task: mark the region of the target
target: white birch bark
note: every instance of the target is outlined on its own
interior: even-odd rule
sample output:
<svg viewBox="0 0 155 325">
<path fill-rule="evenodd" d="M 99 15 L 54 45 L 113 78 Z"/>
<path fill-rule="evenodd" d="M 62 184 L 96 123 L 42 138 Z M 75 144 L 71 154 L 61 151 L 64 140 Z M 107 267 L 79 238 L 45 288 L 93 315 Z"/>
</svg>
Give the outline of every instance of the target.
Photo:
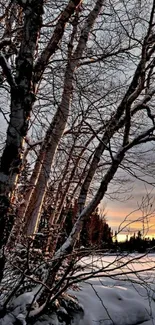
<svg viewBox="0 0 155 325">
<path fill-rule="evenodd" d="M 57 50 L 59 41 L 60 41 L 64 32 L 66 24 L 78 5 L 80 4 L 80 0 L 70 1 L 60 16 L 52 37 L 38 59 L 38 60 L 34 68 L 34 58 L 40 31 L 42 25 L 43 1 L 39 1 L 34 0 L 30 1 L 22 1 L 18 0 L 18 4 L 23 7 L 24 25 L 21 38 L 17 40 L 21 43 L 19 53 L 16 62 L 16 70 L 15 83 L 12 83 L 12 75 L 8 73 L 3 64 L 3 72 L 8 75 L 6 76 L 11 88 L 11 111 L 9 127 L 8 127 L 6 144 L 1 158 L 0 171 L 0 211 L 2 226 L 0 227 L 3 235 L 3 229 L 5 226 L 5 221 L 3 217 L 6 214 L 15 188 L 22 163 L 22 154 L 24 139 L 28 129 L 30 113 L 35 99 L 35 94 L 37 91 L 37 83 L 39 83 L 42 76 L 52 54 Z"/>
<path fill-rule="evenodd" d="M 73 79 L 73 75 L 76 68 L 86 46 L 89 34 L 100 11 L 103 5 L 104 0 L 97 0 L 94 8 L 90 13 L 87 18 L 83 29 L 77 46 L 72 56 L 69 56 L 64 79 L 64 88 L 61 102 L 56 113 L 53 121 L 49 129 L 45 139 L 46 153 L 45 158 L 40 175 L 36 188 L 34 195 L 37 199 L 34 205 L 33 213 L 27 218 L 28 222 L 26 227 L 28 235 L 33 235 L 37 230 L 40 219 L 42 208 L 43 203 L 47 188 L 48 182 L 50 176 L 51 166 L 60 140 L 63 134 L 65 128 L 69 113 L 71 102 L 73 90 L 73 85 L 72 83 Z"/>
</svg>

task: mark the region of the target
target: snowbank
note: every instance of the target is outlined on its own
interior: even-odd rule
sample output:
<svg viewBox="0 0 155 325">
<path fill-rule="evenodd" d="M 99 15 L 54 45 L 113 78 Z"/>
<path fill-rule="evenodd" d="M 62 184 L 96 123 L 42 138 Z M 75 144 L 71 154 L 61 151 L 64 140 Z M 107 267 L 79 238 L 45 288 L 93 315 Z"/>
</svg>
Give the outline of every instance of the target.
<svg viewBox="0 0 155 325">
<path fill-rule="evenodd" d="M 50 313 L 50 309 L 48 315 L 43 315 L 33 322 L 33 325 L 136 325 L 140 324 L 147 325 L 151 325 L 155 323 L 155 273 L 153 267 L 148 273 L 148 267 L 154 266 L 155 258 L 152 260 L 147 259 L 143 265 L 144 259 L 140 262 L 137 261 L 130 263 L 130 269 L 135 271 L 143 269 L 143 273 L 131 274 L 129 278 L 126 274 L 125 276 L 126 266 L 123 269 L 119 261 L 115 261 L 115 263 L 119 268 L 119 272 L 123 274 L 118 276 L 114 276 L 113 270 L 111 276 L 107 276 L 107 273 L 103 272 L 103 276 L 85 281 L 75 290 L 68 290 L 69 296 L 76 298 L 74 301 L 78 300 L 77 309 L 73 303 L 73 308 L 69 308 L 69 299 L 68 302 L 64 298 L 65 304 L 59 307 L 56 313 Z M 30 323 L 26 321 L 27 308 L 33 301 L 35 305 L 36 289 L 28 293 L 25 293 L 14 299 L 11 303 L 9 313 L 0 320 L 0 325 L 30 325 Z M 108 265 L 108 261 L 111 269 L 111 260 L 107 261 L 107 256 L 105 261 L 102 260 L 102 265 Z M 95 260 L 91 261 L 89 260 L 86 264 L 94 268 Z"/>
<path fill-rule="evenodd" d="M 69 292 L 76 296 L 83 307 L 84 311 L 84 318 L 77 325 L 89 325 L 100 324 L 109 325 L 113 324 L 118 325 L 134 325 L 142 323 L 145 321 L 150 321 L 147 325 L 152 325 L 151 319 L 153 310 L 155 309 L 155 305 L 150 306 L 150 302 L 146 293 L 143 296 L 133 285 L 132 289 L 122 286 L 114 285 L 112 280 L 112 284 L 108 286 L 101 282 L 101 280 L 93 280 L 88 283 L 83 284 L 81 290 L 76 292 Z"/>
</svg>

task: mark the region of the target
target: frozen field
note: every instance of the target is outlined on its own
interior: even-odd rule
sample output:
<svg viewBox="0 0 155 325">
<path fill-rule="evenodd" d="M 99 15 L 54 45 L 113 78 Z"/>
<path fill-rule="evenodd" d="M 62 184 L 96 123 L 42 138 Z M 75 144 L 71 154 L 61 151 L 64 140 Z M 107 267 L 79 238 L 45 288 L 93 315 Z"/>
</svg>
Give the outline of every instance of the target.
<svg viewBox="0 0 155 325">
<path fill-rule="evenodd" d="M 83 307 L 85 312 L 84 314 L 84 318 L 79 321 L 77 325 L 93 325 L 98 324 L 109 325 L 113 324 L 118 325 L 132 325 L 137 324 L 150 325 L 155 323 L 155 255 L 151 254 L 147 256 L 135 255 L 126 256 L 122 257 L 118 256 L 111 256 L 86 258 L 83 260 L 83 264 L 87 265 L 87 270 L 85 273 L 93 270 L 95 278 L 87 280 L 81 286 L 81 290 L 72 292 L 76 296 Z M 102 268 L 103 270 L 100 275 L 95 274 L 95 272 Z"/>
<path fill-rule="evenodd" d="M 53 313 L 40 317 L 32 323 L 26 320 L 26 304 L 30 304 L 33 300 L 36 294 L 35 290 L 23 294 L 13 300 L 11 304 L 11 308 L 7 315 L 0 319 L 0 325 L 29 325 L 31 324 L 36 325 L 139 325 L 137 324 L 150 325 L 155 324 L 155 255 L 151 254 L 147 256 L 137 255 L 133 255 L 124 256 L 98 256 L 86 257 L 80 262 L 82 269 L 71 277 L 73 281 L 74 285 L 68 292 L 73 298 L 77 298 L 79 303 L 82 308 L 78 309 L 73 312 L 71 321 L 67 322 L 59 319 L 58 313 Z M 59 312 L 66 313 L 65 308 L 60 307 Z M 82 282 L 78 282 L 79 278 Z M 38 306 L 34 308 L 40 308 Z"/>
</svg>

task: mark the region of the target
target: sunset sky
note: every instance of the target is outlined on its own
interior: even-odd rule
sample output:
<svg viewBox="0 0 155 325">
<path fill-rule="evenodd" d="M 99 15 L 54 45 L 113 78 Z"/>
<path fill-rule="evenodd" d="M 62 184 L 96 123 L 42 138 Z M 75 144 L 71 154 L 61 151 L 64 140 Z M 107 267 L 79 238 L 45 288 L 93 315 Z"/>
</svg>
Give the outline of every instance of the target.
<svg viewBox="0 0 155 325">
<path fill-rule="evenodd" d="M 106 206 L 106 218 L 108 223 L 112 230 L 116 231 L 120 230 L 118 236 L 118 240 L 122 240 L 126 239 L 126 235 L 133 235 L 134 231 L 136 234 L 139 229 L 146 237 L 151 237 L 155 236 L 155 189 L 151 186 L 149 186 L 142 182 L 136 181 L 133 185 L 133 189 L 131 193 L 131 198 L 123 202 L 116 200 L 105 200 L 102 204 Z M 147 193 L 149 193 L 150 202 L 148 202 Z"/>
</svg>

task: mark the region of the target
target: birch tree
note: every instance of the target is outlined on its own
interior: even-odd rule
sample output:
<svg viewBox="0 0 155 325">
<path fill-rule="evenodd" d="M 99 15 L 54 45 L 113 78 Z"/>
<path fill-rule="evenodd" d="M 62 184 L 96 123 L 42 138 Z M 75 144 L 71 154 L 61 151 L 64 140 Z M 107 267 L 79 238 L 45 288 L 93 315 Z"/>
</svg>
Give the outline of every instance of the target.
<svg viewBox="0 0 155 325">
<path fill-rule="evenodd" d="M 121 168 L 128 166 L 131 172 L 135 171 L 130 159 L 134 157 L 139 169 L 145 167 L 148 173 L 148 157 L 143 154 L 144 148 L 151 148 L 153 153 L 155 139 L 154 106 L 155 96 L 154 73 L 155 51 L 155 1 L 108 1 L 100 0 L 83 2 L 79 1 L 52 1 L 17 0 L 7 3 L 0 3 L 2 25 L 0 31 L 1 40 L 0 45 L 1 52 L 0 59 L 1 73 L 0 80 L 3 98 L 7 95 L 10 107 L 6 113 L 3 106 L 1 110 L 8 123 L 8 127 L 1 157 L 0 174 L 0 224 L 1 246 L 5 244 L 5 253 L 9 255 L 8 264 L 19 276 L 3 286 L 5 294 L 0 316 L 3 322 L 6 318 L 14 296 L 19 297 L 26 289 L 28 296 L 31 288 L 34 311 L 23 304 L 24 321 L 40 314 L 49 306 L 53 305 L 69 286 L 104 271 L 104 266 L 100 270 L 77 274 L 76 263 L 79 257 L 76 244 L 79 238 L 83 225 L 105 197 L 116 178 Z M 40 220 L 44 213 L 49 227 L 52 226 L 46 244 L 46 251 L 51 253 L 47 260 L 42 251 L 39 259 L 33 245 L 35 236 L 38 230 Z M 70 234 L 58 249 L 59 236 L 65 224 L 66 214 L 62 212 L 64 208 L 68 211 L 70 205 L 76 202 L 74 224 Z M 26 158 L 31 167 L 24 187 L 22 181 Z M 0 259 L 1 272 L 0 277 L 2 281 L 5 259 L 4 254 Z M 8 228 L 9 216 L 14 211 L 13 229 Z M 20 259 L 18 247 L 27 255 Z M 15 317 L 12 324 L 19 320 Z M 140 154 L 143 161 L 139 161 Z M 15 253 L 11 250 L 15 246 Z"/>
<path fill-rule="evenodd" d="M 68 242 L 70 246 L 74 246 L 84 220 L 97 206 L 106 194 L 108 188 L 120 167 L 131 154 L 131 149 L 146 142 L 153 143 L 154 119 L 153 107 L 154 93 L 154 3 L 141 4 L 130 1 L 127 7 L 124 1 L 120 4 L 98 0 L 93 4 L 89 1 L 86 5 L 80 1 L 66 1 L 63 6 L 39 2 L 39 6 L 32 2 L 12 2 L 2 8 L 3 13 L 2 18 L 3 24 L 1 46 L 1 62 L 3 85 L 7 85 L 9 91 L 11 112 L 8 128 L 6 142 L 1 159 L 1 197 L 2 207 L 1 220 L 2 224 L 1 231 L 3 236 L 7 227 L 7 217 L 10 204 L 14 203 L 17 198 L 16 186 L 21 172 L 23 161 L 24 141 L 28 142 L 28 136 L 32 134 L 33 122 L 29 131 L 29 120 L 40 113 L 36 106 L 41 110 L 45 103 L 48 96 L 52 99 L 48 101 L 48 108 L 49 114 L 46 118 L 48 125 L 42 132 L 43 137 L 31 175 L 27 192 L 21 205 L 16 214 L 15 225 L 19 225 L 19 220 L 23 223 L 21 231 L 33 236 L 37 231 L 44 204 L 47 200 L 48 186 L 54 174 L 54 170 L 59 168 L 55 165 L 58 157 L 63 157 L 59 153 L 66 140 L 67 128 L 71 127 L 72 132 L 78 132 L 79 136 L 70 148 L 65 149 L 63 155 L 67 159 L 63 174 L 59 173 L 61 179 L 54 183 L 54 194 L 51 201 L 55 208 L 52 218 L 54 222 L 58 224 L 63 206 L 68 194 L 78 202 L 77 222 Z M 86 209 L 88 197 L 91 188 L 96 187 L 96 179 L 102 183 Z M 14 227 L 12 233 L 20 232 L 18 228 Z M 54 15 L 52 21 L 47 11 Z M 8 240 L 9 232 L 5 236 L 4 242 Z M 76 153 L 77 157 L 74 162 L 72 158 Z M 123 71 L 122 64 L 127 70 Z M 60 196 L 60 187 L 63 191 Z M 146 15 L 144 24 L 144 11 Z M 37 5 L 37 17 L 35 10 Z M 79 179 L 77 183 L 77 174 Z"/>
<path fill-rule="evenodd" d="M 104 2 L 98 1 L 93 8 L 88 8 L 89 14 L 86 14 L 84 23 L 80 29 L 80 15 L 82 11 L 80 6 L 80 2 L 76 4 L 69 2 L 69 3 L 62 13 L 61 17 L 58 17 L 58 21 L 52 35 L 50 41 L 41 52 L 34 65 L 33 78 L 32 82 L 34 85 L 35 93 L 38 94 L 38 88 L 37 84 L 41 81 L 44 69 L 47 68 L 48 63 L 51 56 L 55 51 L 64 31 L 61 25 L 70 20 L 69 19 L 75 10 L 75 17 L 73 17 L 70 23 L 72 27 L 70 34 L 68 37 L 67 52 L 66 60 L 67 62 L 65 69 L 64 82 L 62 85 L 63 90 L 61 99 L 52 121 L 47 131 L 41 148 L 38 157 L 30 182 L 31 188 L 26 195 L 25 199 L 26 205 L 22 205 L 19 214 L 19 218 L 24 215 L 26 224 L 25 228 L 28 234 L 32 234 L 37 231 L 39 221 L 46 192 L 52 164 L 59 142 L 62 137 L 69 115 L 72 96 L 73 96 L 73 82 L 75 69 L 79 66 L 80 61 L 85 54 L 88 37 L 95 22 L 98 17 L 103 6 Z M 130 49 L 129 44 L 127 47 L 121 48 L 117 41 L 115 45 L 118 49 L 117 51 L 113 49 L 106 53 L 105 57 L 107 58 Z M 99 61 L 103 59 L 103 55 L 100 53 Z M 59 37 L 57 34 L 59 31 Z"/>
<path fill-rule="evenodd" d="M 7 218 L 6 215 L 10 202 L 13 198 L 13 194 L 18 178 L 22 162 L 22 158 L 23 142 L 28 130 L 28 123 L 37 92 L 38 84 L 41 80 L 44 71 L 52 55 L 57 49 L 58 44 L 61 39 L 64 32 L 65 25 L 76 8 L 80 3 L 80 1 L 70 1 L 58 19 L 55 29 L 48 43 L 47 43 L 35 62 L 35 57 L 38 44 L 38 39 L 42 25 L 43 5 L 43 1 L 36 2 L 34 1 L 25 1 L 27 2 L 17 1 L 9 4 L 4 10 L 2 17 L 5 20 L 9 20 L 9 34 L 6 39 L 5 35 L 8 31 L 4 30 L 1 42 L 1 49 L 13 42 L 14 37 L 11 40 L 12 34 L 14 35 L 14 15 L 20 11 L 22 12 L 23 20 L 22 33 L 17 49 L 17 55 L 14 68 L 16 69 L 14 74 L 10 67 L 9 62 L 6 58 L 5 54 L 1 51 L 1 65 L 3 72 L 10 87 L 10 92 L 11 96 L 10 101 L 10 108 L 11 114 L 7 134 L 6 144 L 1 159 L 0 175 L 1 211 L 1 236 L 3 236 L 6 225 Z M 18 34 L 15 37 L 19 41 Z M 6 23 L 6 30 L 8 26 Z"/>
</svg>

